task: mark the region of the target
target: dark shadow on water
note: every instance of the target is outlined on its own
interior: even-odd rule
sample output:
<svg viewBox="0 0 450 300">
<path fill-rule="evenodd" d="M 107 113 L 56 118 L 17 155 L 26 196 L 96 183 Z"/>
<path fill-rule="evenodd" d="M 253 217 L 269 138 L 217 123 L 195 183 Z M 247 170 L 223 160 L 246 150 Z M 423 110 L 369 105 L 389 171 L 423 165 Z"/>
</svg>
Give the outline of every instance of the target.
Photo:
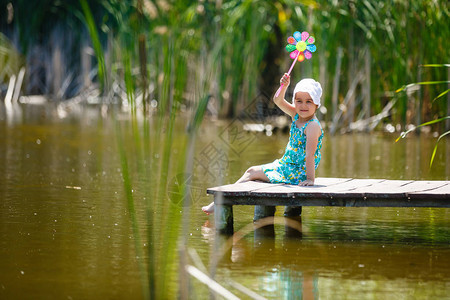
<svg viewBox="0 0 450 300">
<path fill-rule="evenodd" d="M 301 240 L 303 237 L 303 235 L 302 220 L 301 216 L 295 216 L 291 217 L 287 217 L 285 218 L 296 222 L 298 227 L 293 227 L 288 224 L 285 225 L 285 232 L 284 239 L 287 240 L 291 239 L 296 240 Z"/>
</svg>

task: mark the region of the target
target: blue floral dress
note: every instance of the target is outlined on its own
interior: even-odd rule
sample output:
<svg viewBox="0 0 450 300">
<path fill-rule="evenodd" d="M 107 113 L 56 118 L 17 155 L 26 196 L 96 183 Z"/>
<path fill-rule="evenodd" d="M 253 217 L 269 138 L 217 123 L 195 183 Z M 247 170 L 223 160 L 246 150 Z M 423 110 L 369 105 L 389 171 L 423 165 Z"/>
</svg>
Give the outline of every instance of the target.
<svg viewBox="0 0 450 300">
<path fill-rule="evenodd" d="M 317 122 L 321 129 L 321 134 L 319 137 L 317 147 L 315 154 L 315 168 L 317 168 L 321 159 L 321 155 L 320 151 L 322 146 L 323 131 L 319 122 L 315 117 L 307 122 L 299 129 L 295 123 L 298 119 L 298 115 L 297 113 L 291 125 L 289 141 L 284 154 L 282 158 L 273 162 L 261 166 L 265 174 L 269 179 L 271 183 L 282 183 L 298 185 L 301 182 L 306 180 L 306 135 L 304 131 L 310 122 Z"/>
</svg>

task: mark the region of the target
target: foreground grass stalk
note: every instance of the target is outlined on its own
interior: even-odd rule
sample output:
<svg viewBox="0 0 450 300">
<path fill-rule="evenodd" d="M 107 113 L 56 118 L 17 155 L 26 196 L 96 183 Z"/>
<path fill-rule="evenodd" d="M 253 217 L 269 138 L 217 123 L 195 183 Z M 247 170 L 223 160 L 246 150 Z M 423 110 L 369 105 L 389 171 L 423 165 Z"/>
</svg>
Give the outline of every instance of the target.
<svg viewBox="0 0 450 300">
<path fill-rule="evenodd" d="M 155 272 L 155 266 L 156 262 L 155 255 L 154 232 L 153 233 L 154 223 L 154 219 L 153 215 L 155 211 L 155 202 L 153 196 L 153 192 L 151 188 L 151 184 L 145 184 L 144 188 L 147 232 L 147 257 L 148 255 L 147 271 L 149 278 L 149 287 L 148 285 L 150 299 L 156 299 L 157 292 Z M 147 168 L 144 168 L 144 174 L 145 182 L 149 183 L 154 180 L 152 175 L 153 155 L 150 145 L 151 143 L 151 119 L 144 119 L 143 148 L 143 158 L 146 163 Z"/>
<path fill-rule="evenodd" d="M 210 97 L 205 95 L 200 101 L 196 109 L 193 117 L 188 127 L 188 143 L 185 161 L 185 167 L 184 174 L 189 177 L 183 179 L 182 194 L 183 211 L 181 225 L 181 234 L 178 240 L 178 249 L 180 260 L 179 268 L 180 268 L 179 280 L 180 284 L 180 293 L 181 299 L 188 299 L 189 293 L 189 277 L 187 273 L 189 273 L 189 268 L 187 260 L 188 255 L 187 248 L 187 240 L 189 227 L 190 211 L 192 205 L 191 192 L 190 190 L 192 182 L 194 165 L 194 151 L 197 131 L 203 119 Z"/>
<path fill-rule="evenodd" d="M 80 2 L 85 19 L 86 23 L 93 46 L 98 62 L 98 73 L 100 85 L 102 92 L 106 85 L 107 79 L 106 69 L 104 56 L 99 36 L 97 30 L 92 12 L 87 1 L 88 0 L 80 0 Z"/>
<path fill-rule="evenodd" d="M 137 217 L 133 195 L 133 191 L 129 173 L 127 155 L 124 146 L 121 129 L 119 121 L 116 120 L 116 136 L 118 144 L 121 165 L 122 175 L 126 197 L 129 217 L 131 222 L 135 244 L 136 258 L 140 274 L 143 295 L 145 299 L 153 299 L 153 295 L 149 294 L 154 290 L 149 291 L 147 287 L 149 286 L 154 286 L 154 277 L 152 273 L 147 276 L 142 246 L 142 239 L 139 230 Z"/>
</svg>

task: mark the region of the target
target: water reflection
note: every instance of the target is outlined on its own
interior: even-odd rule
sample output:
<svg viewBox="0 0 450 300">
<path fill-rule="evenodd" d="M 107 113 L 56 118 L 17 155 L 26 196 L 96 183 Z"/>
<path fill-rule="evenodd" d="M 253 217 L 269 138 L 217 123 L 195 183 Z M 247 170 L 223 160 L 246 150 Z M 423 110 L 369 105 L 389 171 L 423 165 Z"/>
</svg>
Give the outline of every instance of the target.
<svg viewBox="0 0 450 300">
<path fill-rule="evenodd" d="M 382 238 L 363 237 L 356 240 L 351 231 L 370 231 L 378 227 L 359 224 L 359 228 L 344 227 L 337 221 L 333 224 L 325 224 L 323 228 L 316 229 L 318 220 L 311 220 L 309 215 L 302 225 L 303 234 L 298 234 L 293 238 L 285 226 L 276 224 L 255 229 L 253 234 L 237 241 L 233 245 L 232 250 L 225 253 L 217 271 L 217 278 L 226 282 L 231 270 L 234 278 L 238 278 L 252 289 L 269 298 L 274 295 L 284 299 L 313 299 L 322 298 L 345 299 L 349 297 L 357 299 L 376 298 L 385 293 L 399 293 L 400 297 L 428 298 L 432 295 L 438 299 L 446 297 L 446 282 L 450 279 L 450 275 L 447 271 L 450 262 L 449 233 L 448 227 L 445 233 L 445 240 L 435 247 L 411 238 L 416 235 L 414 227 L 395 228 L 395 226 L 380 227 L 387 234 Z M 348 235 L 335 233 L 349 231 Z M 431 291 L 430 287 L 439 289 Z M 399 240 L 396 236 L 404 236 Z M 331 234 L 327 230 L 334 230 Z"/>
</svg>

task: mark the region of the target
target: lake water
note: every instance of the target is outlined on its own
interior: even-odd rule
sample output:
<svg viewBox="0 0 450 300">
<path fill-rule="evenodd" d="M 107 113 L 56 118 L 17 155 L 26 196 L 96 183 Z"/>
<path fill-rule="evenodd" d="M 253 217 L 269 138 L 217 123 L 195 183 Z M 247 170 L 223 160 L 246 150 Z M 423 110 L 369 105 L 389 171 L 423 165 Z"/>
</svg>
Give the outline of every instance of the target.
<svg viewBox="0 0 450 300">
<path fill-rule="evenodd" d="M 240 298 L 249 298 L 242 291 L 242 286 L 270 299 L 448 299 L 450 286 L 450 210 L 425 208 L 354 208 L 304 207 L 301 221 L 301 233 L 288 226 L 281 217 L 275 225 L 257 229 L 252 223 L 253 207 L 234 207 L 235 231 L 244 234 L 233 238 L 215 233 L 212 216 L 207 216 L 199 209 L 213 199 L 204 193 L 207 187 L 235 182 L 249 166 L 269 162 L 281 156 L 288 139 L 287 134 L 244 133 L 241 120 L 204 121 L 196 136 L 194 152 L 190 155 L 187 150 L 186 119 L 177 115 L 171 139 L 168 120 L 150 122 L 148 127 L 129 121 L 126 114 L 116 114 L 115 121 L 110 116 L 102 118 L 99 109 L 79 107 L 63 111 L 53 106 L 23 106 L 7 114 L 4 106 L 0 110 L 0 299 L 139 299 L 152 294 L 162 298 L 178 298 L 180 280 L 189 280 L 189 299 L 210 299 L 211 293 L 201 282 L 180 272 L 180 260 L 212 275 L 216 281 Z M 391 179 L 450 180 L 450 145 L 448 139 L 440 141 L 434 165 L 429 169 L 429 161 L 436 139 L 425 135 L 413 136 L 395 143 L 396 134 L 373 133 L 325 136 L 321 163 L 316 175 L 320 177 L 382 178 Z M 191 179 L 187 186 L 192 203 L 183 206 L 180 185 L 186 176 Z M 149 287 L 149 269 L 155 284 Z M 130 194 L 126 194 L 127 177 L 130 181 Z M 123 145 L 123 155 L 117 145 Z"/>
</svg>

